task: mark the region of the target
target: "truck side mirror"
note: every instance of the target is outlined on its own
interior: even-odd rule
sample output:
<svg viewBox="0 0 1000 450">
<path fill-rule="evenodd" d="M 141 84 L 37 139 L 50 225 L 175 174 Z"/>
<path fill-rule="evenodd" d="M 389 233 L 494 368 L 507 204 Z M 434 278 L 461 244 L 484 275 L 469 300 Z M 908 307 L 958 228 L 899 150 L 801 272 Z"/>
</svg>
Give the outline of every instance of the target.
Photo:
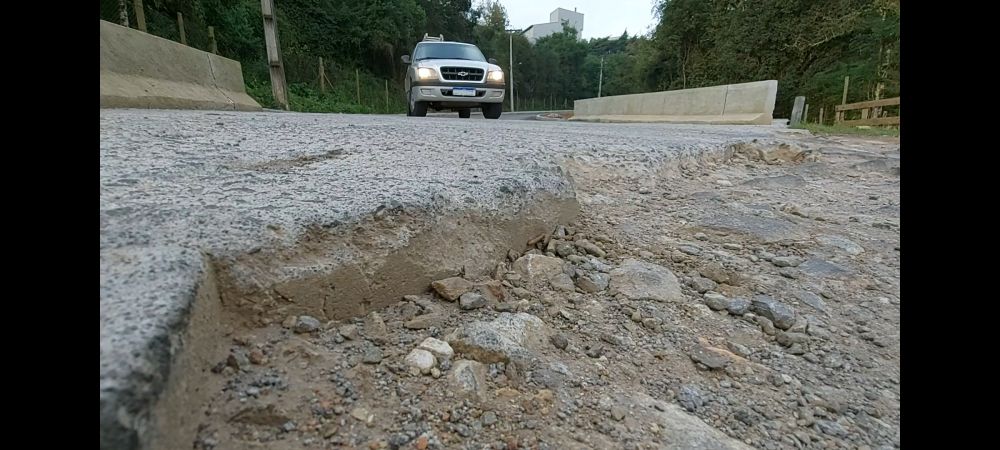
<svg viewBox="0 0 1000 450">
<path fill-rule="evenodd" d="M 402 55 L 401 57 L 401 61 L 405 64 L 410 64 L 411 60 L 409 55 Z"/>
<path fill-rule="evenodd" d="M 498 64 L 497 60 L 494 58 L 489 58 L 488 61 L 489 63 L 494 64 Z"/>
</svg>

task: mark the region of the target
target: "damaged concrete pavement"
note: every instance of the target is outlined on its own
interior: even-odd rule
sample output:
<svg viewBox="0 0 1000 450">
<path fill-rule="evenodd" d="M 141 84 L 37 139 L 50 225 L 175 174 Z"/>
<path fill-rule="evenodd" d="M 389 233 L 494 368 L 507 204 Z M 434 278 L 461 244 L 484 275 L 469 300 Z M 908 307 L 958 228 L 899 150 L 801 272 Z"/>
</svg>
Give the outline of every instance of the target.
<svg viewBox="0 0 1000 450">
<path fill-rule="evenodd" d="M 403 117 L 101 110 L 101 448 L 816 448 L 898 448 L 898 228 L 898 143 L 811 137 L 766 127 L 411 120 Z M 434 134 L 419 144 L 412 141 L 417 129 Z"/>
</svg>

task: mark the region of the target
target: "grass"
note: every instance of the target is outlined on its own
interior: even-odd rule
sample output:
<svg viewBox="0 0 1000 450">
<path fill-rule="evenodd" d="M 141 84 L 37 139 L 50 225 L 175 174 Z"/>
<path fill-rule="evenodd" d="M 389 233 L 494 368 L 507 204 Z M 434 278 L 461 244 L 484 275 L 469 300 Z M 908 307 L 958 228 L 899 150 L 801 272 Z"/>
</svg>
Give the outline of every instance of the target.
<svg viewBox="0 0 1000 450">
<path fill-rule="evenodd" d="M 325 94 L 317 88 L 308 84 L 298 83 L 290 83 L 288 88 L 290 109 L 299 112 L 328 113 L 379 114 L 396 114 L 405 112 L 405 104 L 402 98 L 390 95 L 390 104 L 386 107 L 384 91 L 367 86 L 362 86 L 362 104 L 358 104 L 354 87 L 328 89 Z M 265 108 L 280 109 L 274 100 L 269 82 L 263 82 L 247 79 L 247 93 Z"/>
<path fill-rule="evenodd" d="M 833 125 L 825 125 L 813 123 L 804 123 L 792 128 L 804 129 L 809 131 L 814 134 L 827 135 L 846 135 L 861 136 L 884 137 L 900 137 L 900 131 L 898 127 L 882 127 L 874 126 L 867 128 Z"/>
</svg>

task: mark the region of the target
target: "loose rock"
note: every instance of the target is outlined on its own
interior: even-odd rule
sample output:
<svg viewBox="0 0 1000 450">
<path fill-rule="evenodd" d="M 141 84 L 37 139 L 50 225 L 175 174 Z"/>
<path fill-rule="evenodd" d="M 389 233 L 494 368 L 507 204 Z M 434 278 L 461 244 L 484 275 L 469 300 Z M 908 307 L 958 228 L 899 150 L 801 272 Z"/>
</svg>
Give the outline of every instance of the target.
<svg viewBox="0 0 1000 450">
<path fill-rule="evenodd" d="M 472 393 L 478 395 L 484 395 L 486 392 L 486 381 L 487 373 L 486 366 L 476 361 L 464 360 L 455 361 L 451 371 L 450 379 L 460 393 Z"/>
<path fill-rule="evenodd" d="M 788 347 L 792 346 L 794 344 L 807 342 L 808 336 L 804 334 L 800 333 L 779 331 L 775 334 L 776 342 L 783 346 Z"/>
<path fill-rule="evenodd" d="M 521 278 L 522 280 L 530 285 L 541 285 L 557 275 L 564 273 L 563 271 L 564 263 L 562 259 L 548 256 L 528 254 L 518 259 L 513 263 L 512 268 Z"/>
<path fill-rule="evenodd" d="M 778 267 L 796 267 L 802 263 L 803 259 L 799 257 L 795 256 L 776 256 L 769 261 L 773 264 Z"/>
<path fill-rule="evenodd" d="M 568 345 L 568 339 L 564 335 L 560 334 L 555 334 L 549 339 L 553 345 L 561 350 L 565 350 Z"/>
<path fill-rule="evenodd" d="M 375 346 L 370 346 L 364 351 L 362 362 L 368 364 L 376 364 L 380 363 L 383 358 L 383 352 L 379 347 Z"/>
<path fill-rule="evenodd" d="M 604 251 L 595 244 L 585 239 L 575 241 L 576 246 L 581 249 L 592 255 L 602 258 L 607 255 Z"/>
<path fill-rule="evenodd" d="M 475 292 L 467 292 L 461 296 L 459 301 L 461 309 L 466 310 L 477 309 L 486 306 L 487 302 L 485 298 L 480 294 Z"/>
<path fill-rule="evenodd" d="M 779 329 L 788 330 L 795 322 L 795 314 L 793 309 L 789 306 L 769 296 L 763 295 L 756 295 L 752 302 L 752 309 L 755 313 L 768 319 Z"/>
<path fill-rule="evenodd" d="M 550 285 L 555 289 L 560 291 L 569 292 L 575 292 L 575 286 L 572 278 L 564 273 L 561 273 L 556 275 L 550 279 Z"/>
<path fill-rule="evenodd" d="M 417 347 L 420 349 L 426 350 L 434 354 L 437 359 L 451 359 L 454 355 L 454 349 L 446 342 L 432 337 L 428 337 Z"/>
<path fill-rule="evenodd" d="M 678 302 L 683 301 L 683 295 L 677 278 L 669 269 L 652 263 L 629 259 L 622 263 L 620 267 L 611 271 L 610 287 L 632 300 L 651 300 L 665 302 Z"/>
<path fill-rule="evenodd" d="M 464 294 L 472 290 L 475 287 L 473 283 L 460 277 L 452 277 L 432 282 L 431 287 L 445 300 L 454 302 Z"/>
<path fill-rule="evenodd" d="M 689 355 L 693 361 L 703 364 L 711 369 L 720 369 L 724 368 L 730 364 L 731 360 L 723 354 L 703 345 L 696 345 L 689 353 Z"/>
<path fill-rule="evenodd" d="M 426 350 L 417 348 L 419 349 L 414 349 L 406 356 L 405 361 L 408 366 L 418 369 L 422 373 L 426 374 L 430 372 L 430 369 L 434 367 L 436 363 L 436 359 L 432 353 Z"/>
<path fill-rule="evenodd" d="M 342 326 L 338 329 L 338 334 L 346 339 L 351 340 L 359 340 L 361 337 L 357 326 L 353 324 L 350 324 Z"/>
<path fill-rule="evenodd" d="M 490 363 L 514 361 L 524 361 L 532 358 L 534 351 L 543 349 L 548 339 L 548 331 L 543 321 L 534 315 L 523 313 L 501 313 L 497 318 L 489 322 L 478 321 L 461 327 L 445 340 L 457 351 L 482 363 Z"/>
<path fill-rule="evenodd" d="M 691 245 L 680 245 L 677 249 L 681 252 L 688 255 L 695 256 L 701 255 L 702 251 L 699 247 Z"/>
<path fill-rule="evenodd" d="M 233 349 L 228 356 L 226 363 L 228 366 L 238 370 L 246 370 L 250 367 L 251 363 L 246 352 L 241 349 Z"/>
<path fill-rule="evenodd" d="M 445 318 L 443 314 L 426 314 L 415 317 L 411 320 L 404 323 L 404 327 L 408 329 L 418 330 L 442 326 L 445 321 Z"/>
<path fill-rule="evenodd" d="M 698 276 L 691 279 L 691 285 L 698 293 L 703 294 L 709 291 L 711 291 L 717 288 L 718 284 L 714 281 L 704 277 Z"/>
<path fill-rule="evenodd" d="M 727 305 L 727 309 L 730 314 L 737 315 L 744 315 L 750 311 L 751 304 L 748 300 L 741 298 L 732 298 Z"/>
<path fill-rule="evenodd" d="M 704 405 L 704 399 L 701 392 L 694 385 L 682 385 L 677 395 L 677 400 L 679 404 L 690 412 L 694 412 Z"/>
<path fill-rule="evenodd" d="M 319 330 L 321 326 L 321 322 L 314 317 L 306 315 L 297 317 L 292 330 L 297 333 L 310 333 Z"/>
<path fill-rule="evenodd" d="M 596 293 L 607 289 L 610 281 L 610 276 L 603 273 L 595 272 L 597 273 L 588 273 L 577 278 L 576 285 L 585 292 L 590 293 Z"/>
<path fill-rule="evenodd" d="M 718 311 L 726 310 L 730 304 L 730 300 L 723 295 L 713 292 L 709 292 L 704 295 L 705 304 L 713 310 Z"/>
</svg>

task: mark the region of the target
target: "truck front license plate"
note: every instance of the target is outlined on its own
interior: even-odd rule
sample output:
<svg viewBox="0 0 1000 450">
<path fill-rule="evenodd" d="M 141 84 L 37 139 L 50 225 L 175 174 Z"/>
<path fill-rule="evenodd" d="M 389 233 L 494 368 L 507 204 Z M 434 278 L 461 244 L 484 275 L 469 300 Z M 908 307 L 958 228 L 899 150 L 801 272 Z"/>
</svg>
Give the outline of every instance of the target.
<svg viewBox="0 0 1000 450">
<path fill-rule="evenodd" d="M 476 90 L 473 88 L 453 88 L 453 96 L 459 96 L 476 97 Z"/>
</svg>

